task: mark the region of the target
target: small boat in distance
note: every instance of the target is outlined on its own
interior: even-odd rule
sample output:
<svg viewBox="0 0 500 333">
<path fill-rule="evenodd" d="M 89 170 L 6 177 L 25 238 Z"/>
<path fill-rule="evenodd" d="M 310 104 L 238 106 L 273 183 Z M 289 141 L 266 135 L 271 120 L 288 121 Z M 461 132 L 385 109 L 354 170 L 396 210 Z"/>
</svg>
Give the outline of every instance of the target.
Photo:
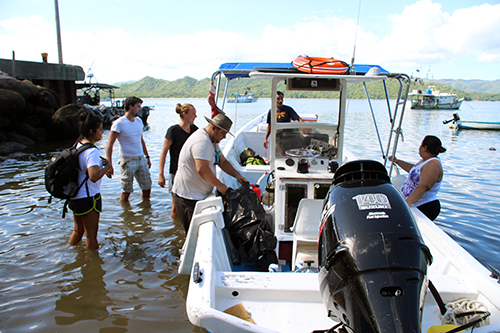
<svg viewBox="0 0 500 333">
<path fill-rule="evenodd" d="M 411 106 L 410 105 L 411 109 L 415 109 L 419 110 L 423 109 L 436 110 L 443 109 L 448 110 L 450 109 L 455 110 L 459 109 L 464 99 L 457 99 L 457 94 L 447 93 L 442 93 L 438 90 L 435 89 L 435 86 L 429 86 L 427 90 L 423 94 L 421 90 L 414 90 L 409 94 Z"/>
<path fill-rule="evenodd" d="M 442 122 L 445 124 L 452 122 L 454 123 L 450 126 L 458 129 L 464 129 L 487 130 L 500 130 L 500 122 L 473 121 L 467 121 L 461 120 L 457 112 L 453 115 L 453 119 L 448 120 Z"/>
<path fill-rule="evenodd" d="M 237 98 L 235 94 L 232 95 L 235 97 L 229 98 L 226 101 L 229 103 L 249 103 L 256 102 L 259 98 L 260 97 L 253 95 L 255 94 L 250 93 L 250 88 L 247 88 L 246 92 L 243 95 L 238 93 Z"/>
</svg>

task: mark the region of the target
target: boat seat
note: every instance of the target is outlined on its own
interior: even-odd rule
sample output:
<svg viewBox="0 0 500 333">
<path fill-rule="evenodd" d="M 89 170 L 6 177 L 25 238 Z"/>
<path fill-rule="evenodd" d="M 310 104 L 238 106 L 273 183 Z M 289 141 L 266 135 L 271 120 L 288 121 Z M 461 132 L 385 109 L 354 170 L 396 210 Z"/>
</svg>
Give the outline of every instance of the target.
<svg viewBox="0 0 500 333">
<path fill-rule="evenodd" d="M 239 156 L 244 150 L 244 149 L 248 147 L 253 149 L 256 154 L 264 158 L 268 158 L 268 151 L 263 147 L 263 143 L 265 136 L 265 132 L 242 132 L 242 141 L 235 142 L 236 146 L 236 150 L 238 154 L 238 159 L 239 161 Z"/>
<path fill-rule="evenodd" d="M 311 266 L 318 267 L 317 250 L 317 245 L 323 205 L 323 199 L 302 199 L 299 203 L 292 230 L 293 234 L 292 268 L 295 268 L 296 264 L 300 262 L 313 261 Z"/>
</svg>

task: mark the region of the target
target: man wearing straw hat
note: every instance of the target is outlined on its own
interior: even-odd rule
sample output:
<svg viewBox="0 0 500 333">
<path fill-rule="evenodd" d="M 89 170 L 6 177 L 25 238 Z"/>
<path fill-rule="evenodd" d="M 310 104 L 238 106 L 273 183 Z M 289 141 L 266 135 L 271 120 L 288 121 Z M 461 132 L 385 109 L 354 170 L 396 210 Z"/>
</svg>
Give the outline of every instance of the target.
<svg viewBox="0 0 500 333">
<path fill-rule="evenodd" d="M 214 118 L 210 119 L 205 117 L 209 124 L 203 129 L 199 129 L 190 136 L 186 141 L 180 152 L 178 164 L 178 169 L 172 191 L 173 200 L 180 219 L 187 235 L 189 226 L 194 210 L 196 202 L 204 199 L 213 191 L 214 185 L 220 193 L 225 194 L 227 190 L 227 186 L 220 181 L 216 176 L 216 167 L 217 165 L 226 173 L 236 178 L 241 185 L 247 181 L 232 165 L 225 157 L 222 153 L 219 146 L 220 141 L 224 139 L 229 132 L 233 122 L 223 114 L 217 114 Z"/>
</svg>

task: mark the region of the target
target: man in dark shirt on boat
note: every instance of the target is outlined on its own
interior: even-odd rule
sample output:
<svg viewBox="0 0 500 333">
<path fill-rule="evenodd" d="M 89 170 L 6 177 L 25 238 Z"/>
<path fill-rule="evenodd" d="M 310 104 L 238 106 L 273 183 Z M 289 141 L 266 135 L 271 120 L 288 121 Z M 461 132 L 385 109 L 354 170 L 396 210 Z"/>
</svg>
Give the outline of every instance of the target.
<svg viewBox="0 0 500 333">
<path fill-rule="evenodd" d="M 277 93 L 277 122 L 281 123 L 290 122 L 291 120 L 295 120 L 303 123 L 302 117 L 301 119 L 292 107 L 288 106 L 283 104 L 284 96 L 283 92 L 279 91 Z M 268 149 L 268 138 L 270 134 L 271 130 L 270 123 L 271 125 L 271 109 L 268 113 L 267 121 L 268 125 L 266 131 L 265 139 L 263 143 L 264 148 Z"/>
</svg>

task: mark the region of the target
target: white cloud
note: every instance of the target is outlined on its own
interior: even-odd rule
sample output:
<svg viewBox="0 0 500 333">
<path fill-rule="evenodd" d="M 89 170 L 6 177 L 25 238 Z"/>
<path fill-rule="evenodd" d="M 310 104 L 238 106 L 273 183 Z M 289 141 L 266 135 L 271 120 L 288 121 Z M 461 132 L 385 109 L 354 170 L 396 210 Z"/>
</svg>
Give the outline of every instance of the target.
<svg viewBox="0 0 500 333">
<path fill-rule="evenodd" d="M 333 15 L 322 18 L 306 17 L 287 27 L 280 27 L 270 24 L 263 28 L 261 35 L 255 40 L 234 32 L 204 29 L 194 34 L 175 34 L 168 36 L 154 36 L 135 38 L 122 28 L 109 29 L 96 33 L 85 31 L 84 23 L 81 31 L 62 30 L 62 43 L 65 63 L 82 66 L 86 72 L 93 63 L 92 70 L 99 82 L 113 83 L 118 81 L 137 80 L 147 75 L 168 80 L 189 76 L 199 79 L 210 76 L 222 62 L 243 61 L 280 61 L 287 62 L 302 54 L 313 56 L 332 56 L 350 63 L 353 51 L 356 29 L 356 20 L 349 18 L 342 18 Z M 379 38 L 371 32 L 369 24 L 358 27 L 356 47 L 356 63 L 376 63 L 395 71 L 411 72 L 418 67 L 431 65 L 435 68 L 442 64 L 447 65 L 473 58 L 478 63 L 489 63 L 500 67 L 500 5 L 486 4 L 458 10 L 452 13 L 443 12 L 440 5 L 429 0 L 422 0 L 404 8 L 403 13 L 389 16 L 392 27 L 385 36 Z M 16 50 L 16 58 L 20 60 L 41 61 L 40 52 L 49 52 L 49 62 L 57 62 L 57 45 L 54 23 L 40 16 L 28 16 L 0 21 L 0 58 L 11 58 L 11 50 Z"/>
</svg>

